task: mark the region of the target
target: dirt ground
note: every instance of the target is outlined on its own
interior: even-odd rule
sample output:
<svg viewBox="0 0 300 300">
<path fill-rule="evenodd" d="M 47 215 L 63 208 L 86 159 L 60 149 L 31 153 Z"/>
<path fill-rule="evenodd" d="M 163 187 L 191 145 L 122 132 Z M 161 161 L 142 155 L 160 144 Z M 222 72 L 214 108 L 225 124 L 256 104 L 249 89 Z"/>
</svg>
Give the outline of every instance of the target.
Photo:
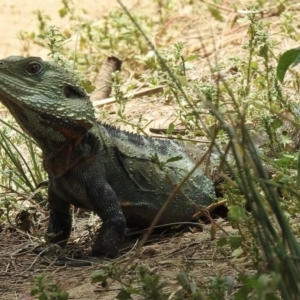
<svg viewBox="0 0 300 300">
<path fill-rule="evenodd" d="M 54 24 L 59 27 L 67 26 L 67 20 L 58 16 L 58 10 L 63 7 L 60 0 L 43 0 L 45 1 L 34 0 L 29 2 L 22 0 L 16 0 L 10 1 L 0 0 L 1 7 L 0 18 L 1 31 L 0 36 L 1 40 L 0 47 L 0 52 L 1 58 L 11 55 L 22 55 L 22 46 L 18 37 L 18 32 L 22 30 L 30 31 L 35 29 L 37 23 L 36 21 L 36 17 L 33 12 L 40 10 L 52 18 Z M 109 10 L 118 5 L 116 0 L 107 1 L 86 0 L 82 1 L 73 1 L 81 8 L 85 8 L 88 12 L 95 20 L 99 18 L 109 11 Z M 37 47 L 31 49 L 31 55 L 37 55 L 46 58 L 46 51 Z M 125 0 L 124 4 L 130 8 L 137 2 L 133 0 Z"/>
<path fill-rule="evenodd" d="M 107 290 L 100 285 L 91 284 L 90 273 L 108 264 L 108 260 L 96 262 L 93 266 L 76 268 L 72 267 L 56 267 L 31 252 L 24 253 L 26 246 L 35 244 L 35 238 L 24 233 L 7 230 L 3 230 L 0 234 L 0 299 L 32 299 L 29 295 L 32 284 L 32 275 L 43 274 L 50 278 L 70 294 L 70 299 L 115 299 L 121 287 L 119 283 L 113 283 Z M 216 251 L 216 241 L 226 233 L 231 234 L 235 231 L 223 220 L 218 220 L 225 232 L 219 231 L 215 240 L 211 240 L 210 233 L 210 225 L 203 225 L 203 231 L 192 229 L 171 234 L 169 232 L 158 234 L 154 234 L 133 262 L 145 264 L 153 271 L 161 275 L 164 280 L 169 280 L 175 289 L 179 286 L 175 284 L 176 275 L 184 264 L 189 261 L 192 274 L 199 284 L 205 284 L 210 277 L 214 277 L 218 274 L 236 276 L 236 273 L 225 258 Z M 204 36 L 209 58 L 213 58 L 215 48 L 221 61 L 229 52 L 232 56 L 233 51 L 241 51 L 241 45 L 246 35 L 247 26 L 236 24 L 231 28 L 231 23 L 236 13 L 230 8 L 229 1 L 224 1 L 220 5 L 226 16 L 226 21 L 220 24 L 213 19 L 207 11 L 203 9 L 203 15 L 199 18 L 187 21 L 184 28 L 177 38 L 188 42 L 189 50 L 197 53 L 202 51 L 197 38 L 200 35 Z M 0 14 L 0 58 L 12 55 L 22 55 L 22 45 L 17 37 L 18 31 L 34 29 L 36 23 L 33 11 L 40 9 L 52 17 L 53 23 L 59 26 L 65 26 L 65 20 L 60 18 L 57 14 L 58 9 L 61 8 L 61 2 L 54 0 L 38 0 L 26 1 L 16 0 L 8 1 L 0 0 L 1 9 Z M 105 1 L 101 0 L 81 0 L 76 2 L 87 10 L 94 19 L 99 18 L 113 7 L 118 5 L 116 0 Z M 143 234 L 136 234 L 123 245 L 120 255 L 115 261 L 117 265 L 123 266 L 131 256 Z M 148 110 L 152 119 L 158 119 L 161 125 L 169 116 L 171 107 L 162 108 L 154 103 L 144 101 L 141 107 Z M 72 234 L 71 243 L 77 243 L 87 232 L 81 224 L 83 220 L 79 218 L 74 224 L 76 232 Z M 124 4 L 130 8 L 137 9 L 141 6 L 153 5 L 153 1 L 123 0 Z M 31 55 L 46 58 L 46 50 L 34 46 L 30 50 Z M 200 67 L 206 64 L 204 54 L 198 63 Z M 203 76 L 203 70 L 198 69 L 192 76 Z M 159 115 L 152 113 L 156 106 L 159 111 Z M 271 16 L 270 21 L 276 22 L 276 16 Z M 188 11 L 182 13 L 188 15 Z M 213 32 L 214 38 L 210 38 Z"/>
</svg>

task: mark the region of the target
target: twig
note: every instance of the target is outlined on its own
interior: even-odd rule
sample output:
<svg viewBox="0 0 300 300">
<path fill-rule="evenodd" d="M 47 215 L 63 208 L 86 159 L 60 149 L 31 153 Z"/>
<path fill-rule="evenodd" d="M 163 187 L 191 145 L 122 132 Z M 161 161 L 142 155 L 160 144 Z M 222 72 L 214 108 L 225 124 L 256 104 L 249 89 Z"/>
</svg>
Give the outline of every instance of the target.
<svg viewBox="0 0 300 300">
<path fill-rule="evenodd" d="M 103 99 L 108 98 L 111 92 L 111 88 L 112 74 L 117 71 L 121 70 L 122 61 L 117 57 L 112 55 L 112 56 L 107 57 L 107 59 L 103 62 L 96 80 L 96 85 L 100 87 L 102 87 L 96 92 L 92 95 L 92 98 Z"/>
<path fill-rule="evenodd" d="M 144 96 L 147 96 L 163 92 L 163 90 L 164 86 L 157 86 L 159 87 L 152 88 L 145 90 L 137 92 L 129 93 L 124 96 L 127 99 L 132 98 L 136 98 Z M 93 101 L 93 103 L 94 107 L 99 107 L 104 105 L 109 104 L 116 102 L 116 99 L 113 97 L 104 99 L 100 100 L 97 100 Z"/>
<path fill-rule="evenodd" d="M 198 211 L 198 212 L 193 215 L 193 219 L 197 219 L 204 216 L 207 216 L 207 212 L 206 214 L 205 211 L 210 212 L 214 211 L 217 207 L 222 206 L 224 206 L 227 202 L 227 200 L 223 200 L 218 202 L 217 202 L 210 205 L 203 210 Z"/>
</svg>

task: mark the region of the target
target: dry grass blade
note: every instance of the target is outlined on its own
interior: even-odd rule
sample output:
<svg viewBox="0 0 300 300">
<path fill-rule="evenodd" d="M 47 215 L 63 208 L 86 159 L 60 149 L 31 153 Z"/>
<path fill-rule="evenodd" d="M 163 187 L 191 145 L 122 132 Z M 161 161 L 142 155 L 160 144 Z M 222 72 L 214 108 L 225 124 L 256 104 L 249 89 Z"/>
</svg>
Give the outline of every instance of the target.
<svg viewBox="0 0 300 300">
<path fill-rule="evenodd" d="M 26 146 L 26 155 L 19 146 L 20 142 L 16 143 L 13 138 L 4 131 L 6 130 L 0 130 L 0 144 L 2 151 L 1 156 L 3 168 L 2 171 L 2 181 L 4 181 L 1 186 L 5 185 L 7 190 L 11 192 L 15 192 L 18 190 L 26 193 L 31 192 L 35 192 L 37 185 L 45 178 L 45 174 L 42 170 L 40 166 L 39 158 L 36 152 L 37 150 L 36 144 L 26 135 L 23 132 L 21 136 L 22 141 Z M 5 122 L 2 119 L 1 122 L 8 126 L 11 129 L 19 134 L 19 129 L 12 125 Z M 39 193 L 35 195 L 39 202 L 43 201 L 42 197 Z"/>
</svg>

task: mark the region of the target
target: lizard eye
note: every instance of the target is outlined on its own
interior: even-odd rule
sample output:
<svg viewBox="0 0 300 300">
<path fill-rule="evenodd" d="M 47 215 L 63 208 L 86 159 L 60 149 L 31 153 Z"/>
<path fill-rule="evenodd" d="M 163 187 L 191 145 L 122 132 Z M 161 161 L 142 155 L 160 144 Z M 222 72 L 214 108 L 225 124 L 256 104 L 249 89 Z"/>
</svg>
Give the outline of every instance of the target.
<svg viewBox="0 0 300 300">
<path fill-rule="evenodd" d="M 25 68 L 25 72 L 30 75 L 34 75 L 39 73 L 42 68 L 42 67 L 39 63 L 33 62 L 31 63 L 29 63 Z"/>
</svg>

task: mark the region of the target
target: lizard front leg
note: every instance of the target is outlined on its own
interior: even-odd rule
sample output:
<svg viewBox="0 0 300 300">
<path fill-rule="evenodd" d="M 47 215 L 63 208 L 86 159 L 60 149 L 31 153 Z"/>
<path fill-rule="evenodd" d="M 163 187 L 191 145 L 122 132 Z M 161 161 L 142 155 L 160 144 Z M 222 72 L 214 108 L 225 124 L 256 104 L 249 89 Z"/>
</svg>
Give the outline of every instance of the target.
<svg viewBox="0 0 300 300">
<path fill-rule="evenodd" d="M 88 190 L 90 201 L 92 203 L 93 209 L 102 220 L 103 222 L 95 242 L 92 248 L 92 255 L 95 256 L 105 255 L 109 257 L 113 257 L 116 256 L 123 241 L 125 235 L 126 227 L 126 220 L 117 197 L 115 193 L 109 184 L 103 179 L 99 179 L 93 181 Z"/>
<path fill-rule="evenodd" d="M 48 200 L 50 208 L 50 216 L 47 233 L 56 235 L 50 238 L 50 242 L 59 244 L 61 247 L 65 247 L 69 238 L 71 232 L 72 224 L 72 217 L 70 211 L 70 204 L 61 199 L 49 188 L 48 193 Z"/>
</svg>

